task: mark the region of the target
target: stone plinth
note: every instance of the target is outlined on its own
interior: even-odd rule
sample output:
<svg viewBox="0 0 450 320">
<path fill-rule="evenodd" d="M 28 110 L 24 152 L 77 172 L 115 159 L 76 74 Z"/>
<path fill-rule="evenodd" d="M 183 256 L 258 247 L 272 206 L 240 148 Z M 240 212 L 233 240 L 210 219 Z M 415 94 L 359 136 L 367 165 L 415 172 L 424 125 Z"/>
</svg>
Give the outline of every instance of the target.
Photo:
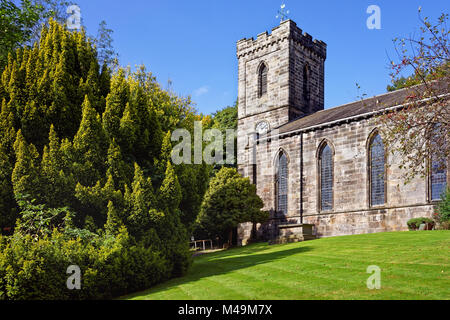
<svg viewBox="0 0 450 320">
<path fill-rule="evenodd" d="M 269 242 L 271 244 L 278 244 L 287 243 L 298 242 L 316 239 L 316 237 L 313 232 L 314 228 L 314 224 L 283 224 L 278 226 L 279 230 L 279 236 L 275 239 Z"/>
</svg>

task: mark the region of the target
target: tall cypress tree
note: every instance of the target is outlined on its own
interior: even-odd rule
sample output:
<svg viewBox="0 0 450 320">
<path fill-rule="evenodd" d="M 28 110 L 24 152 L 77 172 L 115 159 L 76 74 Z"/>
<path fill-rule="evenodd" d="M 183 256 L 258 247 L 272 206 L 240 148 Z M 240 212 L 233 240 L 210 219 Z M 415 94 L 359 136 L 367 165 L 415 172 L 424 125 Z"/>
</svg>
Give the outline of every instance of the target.
<svg viewBox="0 0 450 320">
<path fill-rule="evenodd" d="M 39 155 L 33 144 L 28 144 L 22 134 L 21 130 L 18 130 L 17 137 L 14 146 L 16 157 L 16 161 L 14 169 L 12 173 L 12 181 L 14 193 L 16 197 L 22 195 L 28 195 L 36 199 L 41 200 L 42 191 L 40 187 L 39 172 L 40 168 L 38 160 L 39 160 Z"/>
<path fill-rule="evenodd" d="M 105 161 L 108 145 L 106 136 L 102 126 L 100 117 L 91 105 L 87 95 L 82 107 L 83 111 L 82 120 L 78 131 L 73 140 L 73 146 L 76 159 L 76 164 L 74 164 L 74 173 L 77 173 L 77 179 L 83 186 L 92 186 L 106 173 Z"/>
<path fill-rule="evenodd" d="M 170 212 L 172 214 L 176 213 L 179 207 L 182 197 L 182 193 L 180 185 L 174 169 L 170 161 L 167 161 L 167 168 L 165 173 L 165 177 L 161 186 L 158 193 L 158 199 L 162 210 Z"/>
</svg>

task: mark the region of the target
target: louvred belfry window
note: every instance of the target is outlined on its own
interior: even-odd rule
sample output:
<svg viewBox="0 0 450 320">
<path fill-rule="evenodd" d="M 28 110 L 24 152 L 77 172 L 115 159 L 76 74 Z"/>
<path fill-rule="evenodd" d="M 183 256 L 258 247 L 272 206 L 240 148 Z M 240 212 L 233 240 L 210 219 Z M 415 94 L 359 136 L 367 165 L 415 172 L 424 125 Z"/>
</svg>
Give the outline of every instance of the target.
<svg viewBox="0 0 450 320">
<path fill-rule="evenodd" d="M 259 95 L 260 97 L 267 93 L 267 78 L 268 70 L 265 64 L 262 64 L 259 71 Z"/>
</svg>

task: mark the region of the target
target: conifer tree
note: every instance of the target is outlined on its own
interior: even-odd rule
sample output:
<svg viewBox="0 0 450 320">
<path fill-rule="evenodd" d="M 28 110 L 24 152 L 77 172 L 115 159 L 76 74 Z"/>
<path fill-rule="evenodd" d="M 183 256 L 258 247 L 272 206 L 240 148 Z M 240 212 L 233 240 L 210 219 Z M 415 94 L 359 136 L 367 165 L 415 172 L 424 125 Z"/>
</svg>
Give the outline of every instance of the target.
<svg viewBox="0 0 450 320">
<path fill-rule="evenodd" d="M 143 137 L 139 136 L 139 121 L 138 116 L 133 104 L 127 103 L 124 111 L 123 116 L 120 121 L 119 138 L 120 144 L 123 149 L 126 153 L 132 153 L 136 152 L 135 148 L 137 140 L 146 139 L 149 137 Z"/>
<path fill-rule="evenodd" d="M 106 171 L 105 166 L 105 160 L 108 146 L 106 137 L 102 126 L 100 117 L 91 105 L 87 95 L 83 104 L 83 114 L 81 123 L 78 131 L 73 140 L 73 146 L 77 162 L 74 166 L 74 171 L 77 175 L 77 179 L 83 186 L 92 186 L 103 176 Z"/>
<path fill-rule="evenodd" d="M 112 201 L 109 201 L 108 204 L 107 220 L 105 226 L 104 225 L 105 230 L 108 235 L 116 235 L 118 234 L 120 229 L 123 225 L 123 223 L 119 216 L 119 215 Z"/>
<path fill-rule="evenodd" d="M 165 211 L 166 209 L 169 213 L 174 214 L 178 211 L 182 196 L 181 188 L 177 177 L 172 165 L 169 160 L 167 163 L 167 168 L 165 173 L 165 177 L 161 186 L 159 190 L 158 197 L 160 204 L 160 208 Z"/>
<path fill-rule="evenodd" d="M 112 44 L 113 41 L 112 36 L 113 30 L 108 28 L 107 29 L 107 24 L 104 20 L 100 22 L 96 39 L 96 44 L 98 52 L 99 62 L 101 65 L 113 67 L 113 65 L 118 64 L 118 55 L 115 51 Z"/>
<path fill-rule="evenodd" d="M 16 207 L 11 179 L 13 167 L 5 149 L 1 143 L 0 146 L 0 231 L 6 227 L 10 227 L 14 226 L 16 217 Z"/>
<path fill-rule="evenodd" d="M 74 185 L 70 170 L 65 164 L 60 142 L 53 125 L 50 127 L 49 140 L 49 145 L 45 146 L 44 149 L 41 164 L 41 187 L 43 191 L 43 198 L 45 203 L 50 207 L 55 208 L 70 205 L 73 200 L 73 191 Z"/>
<path fill-rule="evenodd" d="M 112 76 L 111 83 L 111 88 L 109 93 L 106 98 L 106 108 L 103 114 L 102 119 L 102 123 L 105 131 L 110 139 L 117 138 L 119 137 L 120 121 L 124 112 L 125 106 L 128 101 L 130 92 L 129 91 L 129 85 L 125 78 L 125 72 L 123 69 L 119 69 L 116 74 Z"/>
<path fill-rule="evenodd" d="M 28 144 L 23 137 L 21 130 L 18 130 L 17 137 L 14 146 L 16 157 L 16 161 L 14 169 L 12 173 L 12 181 L 14 193 L 16 197 L 20 195 L 28 195 L 36 199 L 40 199 L 41 191 L 39 177 L 39 163 L 38 161 L 39 155 L 33 144 Z"/>
<path fill-rule="evenodd" d="M 125 199 L 128 199 L 129 203 L 130 213 L 127 219 L 127 223 L 129 226 L 130 230 L 136 237 L 140 237 L 153 226 L 155 225 L 164 214 L 157 211 L 156 208 L 156 201 L 151 180 L 150 178 L 145 179 L 141 168 L 135 163 L 135 173 L 132 185 L 132 191 L 126 190 L 125 193 Z"/>
<path fill-rule="evenodd" d="M 115 190 L 114 181 L 111 175 L 109 175 L 105 184 L 103 186 L 100 180 L 92 187 L 87 187 L 78 183 L 75 189 L 75 195 L 82 205 L 78 208 L 78 211 L 86 216 L 91 216 L 94 220 L 97 226 L 101 226 L 106 222 L 107 209 L 107 205 L 110 200 L 118 206 L 123 206 L 123 197 L 120 190 Z"/>
<path fill-rule="evenodd" d="M 107 164 L 108 168 L 107 171 L 107 175 L 111 175 L 114 179 L 116 188 L 123 191 L 125 186 L 130 184 L 132 180 L 133 171 L 131 166 L 123 160 L 122 153 L 120 147 L 116 142 L 114 138 L 109 147 L 107 157 Z"/>
</svg>

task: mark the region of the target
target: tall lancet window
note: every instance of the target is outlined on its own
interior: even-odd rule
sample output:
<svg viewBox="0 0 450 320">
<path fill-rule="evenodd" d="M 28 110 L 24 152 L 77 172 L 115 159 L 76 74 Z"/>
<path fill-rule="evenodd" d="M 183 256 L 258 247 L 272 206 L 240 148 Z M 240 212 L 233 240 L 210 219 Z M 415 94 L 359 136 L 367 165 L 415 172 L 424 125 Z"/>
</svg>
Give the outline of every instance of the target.
<svg viewBox="0 0 450 320">
<path fill-rule="evenodd" d="M 321 150 L 319 155 L 320 177 L 320 205 L 322 211 L 333 210 L 333 154 L 332 150 L 327 143 Z"/>
<path fill-rule="evenodd" d="M 429 158 L 431 158 L 430 165 L 429 187 L 430 199 L 432 201 L 437 201 L 442 199 L 442 195 L 445 193 L 447 186 L 447 170 L 449 160 L 438 151 Z M 445 137 L 447 132 L 441 124 L 435 124 L 433 131 L 433 137 L 430 142 L 430 146 L 431 150 L 435 150 L 446 149 L 448 141 L 444 140 L 444 145 L 439 147 L 438 141 L 439 137 Z"/>
<path fill-rule="evenodd" d="M 385 204 L 385 180 L 386 176 L 385 159 L 385 147 L 380 135 L 376 134 L 372 139 L 370 144 L 369 151 L 369 157 L 370 191 L 370 205 L 373 206 L 381 205 Z"/>
<path fill-rule="evenodd" d="M 430 182 L 430 186 L 431 200 L 433 201 L 440 200 L 442 196 L 446 190 L 447 184 L 447 167 L 446 160 L 433 157 L 431 163 Z"/>
<path fill-rule="evenodd" d="M 260 66 L 259 73 L 259 98 L 267 93 L 267 77 L 268 71 L 267 67 L 265 63 L 264 63 Z"/>
<path fill-rule="evenodd" d="M 276 190 L 277 194 L 276 201 L 277 199 L 277 204 L 276 208 L 278 213 L 285 215 L 287 214 L 287 204 L 288 182 L 288 167 L 287 169 L 288 163 L 287 158 L 284 152 L 280 152 L 278 160 L 278 170 L 276 178 Z"/>
</svg>

